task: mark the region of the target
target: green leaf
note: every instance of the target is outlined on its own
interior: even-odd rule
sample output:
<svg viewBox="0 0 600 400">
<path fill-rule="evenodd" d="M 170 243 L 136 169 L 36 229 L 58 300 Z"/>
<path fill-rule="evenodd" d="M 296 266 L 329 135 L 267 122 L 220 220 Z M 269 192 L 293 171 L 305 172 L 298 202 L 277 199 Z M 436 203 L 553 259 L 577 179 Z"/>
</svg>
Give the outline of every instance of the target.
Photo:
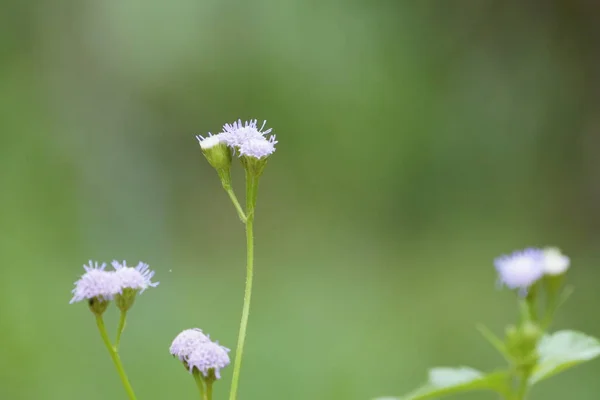
<svg viewBox="0 0 600 400">
<path fill-rule="evenodd" d="M 529 381 L 531 385 L 548 378 L 564 370 L 593 359 L 600 355 L 600 342 L 595 338 L 576 331 L 560 331 L 550 335 L 544 336 L 540 341 L 537 348 L 540 357 L 538 362 Z"/>
<path fill-rule="evenodd" d="M 396 398 L 392 397 L 379 398 L 375 400 L 419 400 L 430 399 L 445 395 L 478 390 L 490 390 L 505 394 L 510 390 L 509 385 L 508 372 L 497 372 L 489 374 L 485 374 L 469 367 L 449 368 L 441 368 L 434 368 L 429 371 L 429 378 L 427 383 L 422 387 L 403 397 Z"/>
</svg>

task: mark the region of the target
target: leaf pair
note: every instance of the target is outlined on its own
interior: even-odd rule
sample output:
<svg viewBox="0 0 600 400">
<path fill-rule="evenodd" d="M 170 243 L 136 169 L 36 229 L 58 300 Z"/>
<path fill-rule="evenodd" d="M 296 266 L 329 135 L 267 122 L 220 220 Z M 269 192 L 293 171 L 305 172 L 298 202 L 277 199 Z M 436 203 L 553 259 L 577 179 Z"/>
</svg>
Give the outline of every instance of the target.
<svg viewBox="0 0 600 400">
<path fill-rule="evenodd" d="M 471 391 L 493 391 L 506 397 L 510 396 L 511 386 L 510 371 L 498 371 L 487 374 L 468 367 L 449 368 L 440 367 L 429 370 L 428 382 L 420 388 L 403 397 L 382 397 L 375 400 L 422 400 Z M 600 343 L 597 339 L 575 331 L 560 331 L 550 335 L 544 336 L 538 343 L 537 350 L 539 357 L 538 361 L 529 380 L 530 386 L 572 367 L 600 356 Z"/>
</svg>

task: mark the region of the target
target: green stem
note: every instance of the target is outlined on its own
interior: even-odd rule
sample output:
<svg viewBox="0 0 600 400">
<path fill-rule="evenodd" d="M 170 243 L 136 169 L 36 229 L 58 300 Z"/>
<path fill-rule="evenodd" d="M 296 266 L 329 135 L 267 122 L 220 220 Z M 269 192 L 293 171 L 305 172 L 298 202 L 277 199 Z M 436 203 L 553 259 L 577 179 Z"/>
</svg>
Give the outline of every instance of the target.
<svg viewBox="0 0 600 400">
<path fill-rule="evenodd" d="M 244 296 L 244 301 L 239 331 L 235 357 L 232 381 L 229 400 L 236 400 L 245 339 L 250 309 L 253 276 L 254 240 L 253 233 L 254 211 L 255 206 L 258 182 L 258 178 L 246 171 L 246 229 L 247 251 L 247 265 L 246 280 Z"/>
<path fill-rule="evenodd" d="M 212 387 L 213 381 L 212 379 L 208 379 L 206 382 L 207 389 L 206 392 L 206 400 L 212 400 Z"/>
<path fill-rule="evenodd" d="M 523 376 L 519 384 L 515 398 L 515 400 L 525 400 L 528 389 L 528 380 L 529 376 L 528 374 L 525 376 Z"/>
<path fill-rule="evenodd" d="M 243 223 L 246 223 L 247 218 L 235 194 L 232 188 L 230 187 L 226 187 L 224 186 L 225 191 L 226 191 L 230 198 L 237 212 L 240 219 Z"/>
<path fill-rule="evenodd" d="M 114 347 L 118 350 L 119 349 L 121 337 L 125 327 L 127 311 L 121 311 L 117 334 L 116 338 L 115 345 Z"/>
<path fill-rule="evenodd" d="M 194 370 L 193 375 L 195 381 L 198 388 L 200 394 L 200 398 L 203 400 L 207 400 L 207 394 L 204 388 L 201 376 L 200 377 L 200 372 Z"/>
<path fill-rule="evenodd" d="M 116 348 L 112 345 L 107 332 L 103 319 L 101 315 L 96 315 L 96 321 L 100 334 L 105 345 L 117 370 L 117 371 L 129 398 L 132 400 L 136 400 L 136 396 L 130 383 L 125 372 L 118 353 Z"/>
</svg>

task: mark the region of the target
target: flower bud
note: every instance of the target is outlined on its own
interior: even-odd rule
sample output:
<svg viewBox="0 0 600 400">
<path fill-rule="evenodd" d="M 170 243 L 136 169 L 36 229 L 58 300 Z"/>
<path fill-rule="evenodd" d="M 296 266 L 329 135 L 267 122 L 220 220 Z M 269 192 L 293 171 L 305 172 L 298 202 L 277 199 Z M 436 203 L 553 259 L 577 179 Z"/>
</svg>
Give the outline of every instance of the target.
<svg viewBox="0 0 600 400">
<path fill-rule="evenodd" d="M 202 152 L 210 165 L 218 171 L 229 171 L 232 161 L 232 151 L 222 139 L 221 135 L 210 135 L 205 138 L 201 136 L 197 136 Z"/>
</svg>

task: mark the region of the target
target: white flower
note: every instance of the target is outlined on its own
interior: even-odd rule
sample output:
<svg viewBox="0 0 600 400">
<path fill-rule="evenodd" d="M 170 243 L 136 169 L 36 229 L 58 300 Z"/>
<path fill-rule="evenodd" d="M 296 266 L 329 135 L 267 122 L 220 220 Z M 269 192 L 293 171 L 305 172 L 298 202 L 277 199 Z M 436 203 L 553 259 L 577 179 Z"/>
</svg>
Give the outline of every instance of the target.
<svg viewBox="0 0 600 400">
<path fill-rule="evenodd" d="M 239 152 L 240 156 L 246 156 L 253 157 L 259 159 L 271 155 L 275 150 L 274 146 L 277 142 L 274 136 L 272 136 L 268 139 L 262 137 L 249 140 L 245 141 L 239 148 Z"/>
<path fill-rule="evenodd" d="M 271 128 L 263 131 L 266 121 L 264 121 L 261 127 L 257 129 L 257 120 L 252 120 L 242 123 L 241 119 L 231 124 L 225 124 L 223 128 L 223 132 L 219 134 L 220 140 L 229 146 L 239 150 L 239 156 L 248 156 L 256 158 L 260 158 L 271 155 L 275 150 L 274 145 L 278 143 L 274 135 L 266 137 L 272 130 Z"/>
<path fill-rule="evenodd" d="M 178 357 L 180 361 L 186 361 L 193 351 L 202 343 L 210 341 L 209 337 L 204 334 L 201 329 L 195 328 L 185 330 L 178 334 L 170 346 L 170 353 L 174 356 Z"/>
<path fill-rule="evenodd" d="M 115 269 L 115 273 L 119 287 L 120 294 L 125 289 L 140 290 L 140 293 L 149 287 L 156 287 L 160 282 L 151 282 L 151 278 L 153 277 L 155 272 L 150 270 L 148 265 L 140 261 L 135 268 L 127 266 L 124 260 L 122 264 L 117 261 L 113 261 L 112 265 Z"/>
<path fill-rule="evenodd" d="M 199 142 L 200 146 L 203 150 L 206 150 L 211 148 L 223 142 L 220 135 L 219 134 L 215 135 L 211 135 L 210 131 L 207 137 L 203 137 L 199 135 L 197 136 L 196 137 Z"/>
<path fill-rule="evenodd" d="M 105 271 L 106 264 L 98 265 L 98 263 L 90 260 L 88 265 L 83 266 L 86 271 L 79 280 L 75 282 L 75 287 L 72 292 L 74 296 L 69 303 L 78 302 L 84 300 L 89 300 L 96 298 L 103 300 L 111 300 L 119 291 L 118 281 L 114 272 Z"/>
<path fill-rule="evenodd" d="M 566 272 L 569 267 L 570 263 L 570 259 L 566 256 L 561 253 L 560 249 L 556 248 L 547 248 L 543 250 L 543 265 L 545 274 L 550 275 L 560 275 Z"/>
<path fill-rule="evenodd" d="M 526 295 L 528 288 L 541 278 L 544 273 L 544 267 L 543 262 L 544 256 L 542 251 L 538 249 L 528 249 L 521 251 L 517 251 L 509 255 L 505 255 L 497 258 L 494 262 L 497 271 L 498 271 L 500 283 L 505 285 L 511 289 L 519 289 L 520 295 Z"/>
<path fill-rule="evenodd" d="M 187 362 L 190 373 L 195 368 L 199 371 L 206 377 L 210 374 L 210 370 L 214 370 L 215 379 L 220 379 L 220 370 L 230 364 L 230 359 L 228 353 L 230 350 L 220 345 L 216 342 L 208 341 L 199 344 L 188 357 Z"/>
</svg>

